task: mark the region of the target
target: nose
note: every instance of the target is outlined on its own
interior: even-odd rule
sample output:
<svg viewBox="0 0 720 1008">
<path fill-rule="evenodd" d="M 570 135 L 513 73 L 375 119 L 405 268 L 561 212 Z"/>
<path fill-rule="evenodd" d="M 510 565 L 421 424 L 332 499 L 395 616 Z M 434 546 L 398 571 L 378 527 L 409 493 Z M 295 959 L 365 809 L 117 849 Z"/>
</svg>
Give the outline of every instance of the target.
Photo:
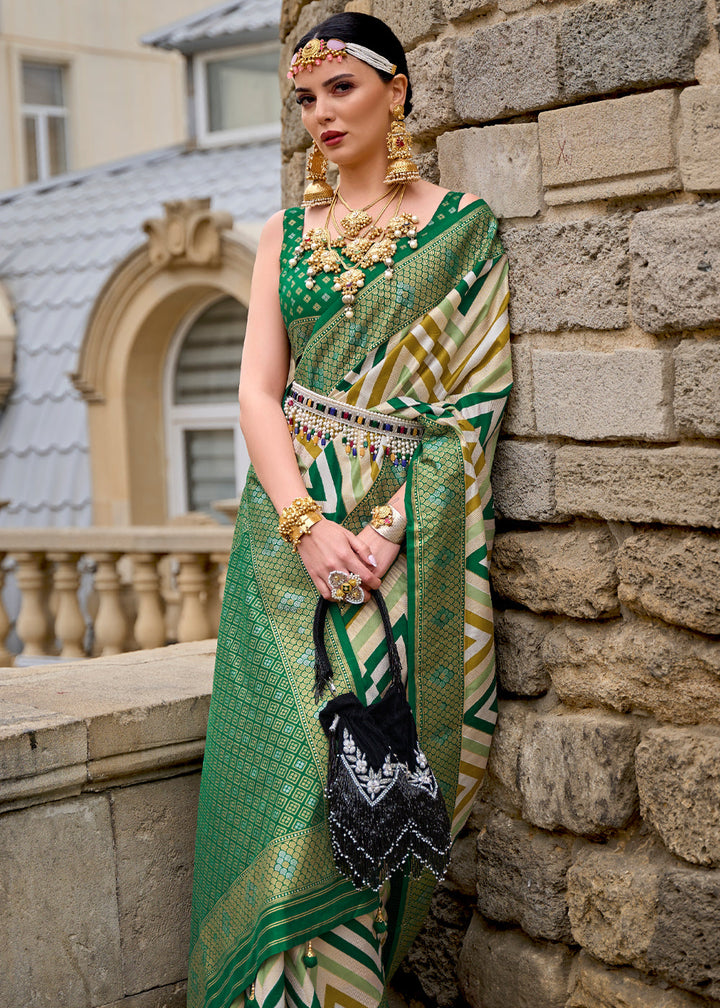
<svg viewBox="0 0 720 1008">
<path fill-rule="evenodd" d="M 319 123 L 325 123 L 334 118 L 329 97 L 320 93 L 316 98 L 314 111 L 316 119 Z"/>
</svg>

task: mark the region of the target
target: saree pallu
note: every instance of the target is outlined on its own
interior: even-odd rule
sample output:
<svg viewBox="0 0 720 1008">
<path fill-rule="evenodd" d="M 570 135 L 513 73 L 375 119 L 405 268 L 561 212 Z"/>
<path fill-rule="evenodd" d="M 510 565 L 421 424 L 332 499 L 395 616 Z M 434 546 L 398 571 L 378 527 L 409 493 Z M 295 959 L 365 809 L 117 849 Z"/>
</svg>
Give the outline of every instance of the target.
<svg viewBox="0 0 720 1008">
<path fill-rule="evenodd" d="M 489 565 L 494 523 L 490 471 L 503 410 L 510 390 L 507 266 L 492 213 L 481 200 L 459 211 L 460 194 L 448 193 L 419 237 L 416 250 L 400 239 L 392 280 L 385 278 L 383 264 L 369 274 L 348 320 L 333 278 L 322 274 L 308 291 L 303 270 L 287 264 L 302 233 L 303 211 L 286 211 L 279 298 L 295 362 L 295 382 L 353 411 L 368 411 L 422 426 L 422 441 L 408 461 L 371 451 L 368 443 L 301 430 L 293 440 L 306 487 L 327 517 L 357 533 L 368 522 L 372 507 L 386 502 L 403 484 L 408 522 L 405 549 L 382 581 L 395 632 L 406 662 L 408 695 L 415 714 L 420 741 L 442 789 L 456 836 L 466 820 L 487 760 L 496 714 Z M 299 558 L 278 535 L 275 510 L 251 468 L 240 508 L 228 569 L 203 772 L 197 836 L 188 994 L 188 1008 L 226 1008 L 237 1003 L 275 956 L 309 940 L 363 926 L 379 903 L 376 891 L 356 889 L 336 871 L 330 848 L 325 797 L 327 746 L 313 698 L 314 661 L 312 623 L 317 593 Z M 334 606 L 326 638 L 339 693 L 351 689 L 370 703 L 390 682 L 380 617 L 369 607 Z M 427 870 L 417 879 L 407 871 L 392 878 L 387 904 L 389 923 L 380 988 L 396 969 L 423 923 L 435 881 Z M 337 991 L 328 1002 L 347 1003 Z"/>
</svg>

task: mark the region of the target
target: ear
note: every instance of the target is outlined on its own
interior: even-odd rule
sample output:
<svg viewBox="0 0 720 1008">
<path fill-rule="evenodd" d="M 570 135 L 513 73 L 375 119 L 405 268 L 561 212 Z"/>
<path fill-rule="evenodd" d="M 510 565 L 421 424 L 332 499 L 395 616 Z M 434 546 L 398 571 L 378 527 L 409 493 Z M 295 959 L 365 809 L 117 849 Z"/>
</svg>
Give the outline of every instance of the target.
<svg viewBox="0 0 720 1008">
<path fill-rule="evenodd" d="M 391 100 L 391 109 L 399 105 L 404 105 L 408 84 L 408 80 L 407 76 L 401 73 L 394 76 L 389 83 Z"/>
</svg>

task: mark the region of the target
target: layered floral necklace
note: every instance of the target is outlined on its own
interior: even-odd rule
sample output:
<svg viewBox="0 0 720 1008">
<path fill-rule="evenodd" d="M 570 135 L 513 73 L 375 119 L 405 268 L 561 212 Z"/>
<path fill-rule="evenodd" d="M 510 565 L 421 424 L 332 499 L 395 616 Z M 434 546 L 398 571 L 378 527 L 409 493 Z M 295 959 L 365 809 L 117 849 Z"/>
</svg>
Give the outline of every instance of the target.
<svg viewBox="0 0 720 1008">
<path fill-rule="evenodd" d="M 324 226 L 311 229 L 303 238 L 289 261 L 290 268 L 296 268 L 307 252 L 311 254 L 304 264 L 307 274 L 306 287 L 311 290 L 316 286 L 316 276 L 321 273 L 338 274 L 332 289 L 342 293 L 345 317 L 349 319 L 354 315 L 353 307 L 357 293 L 364 285 L 367 272 L 382 261 L 385 265 L 384 277 L 392 280 L 398 239 L 407 237 L 411 248 L 417 248 L 417 216 L 401 211 L 406 185 L 399 184 L 363 208 L 355 209 L 350 207 L 336 189 L 331 202 Z M 338 220 L 336 210 L 338 203 L 349 212 Z M 386 212 L 393 214 L 384 226 L 379 225 Z M 381 204 L 374 218 L 368 211 Z M 335 225 L 336 237 L 331 236 L 331 221 Z"/>
</svg>

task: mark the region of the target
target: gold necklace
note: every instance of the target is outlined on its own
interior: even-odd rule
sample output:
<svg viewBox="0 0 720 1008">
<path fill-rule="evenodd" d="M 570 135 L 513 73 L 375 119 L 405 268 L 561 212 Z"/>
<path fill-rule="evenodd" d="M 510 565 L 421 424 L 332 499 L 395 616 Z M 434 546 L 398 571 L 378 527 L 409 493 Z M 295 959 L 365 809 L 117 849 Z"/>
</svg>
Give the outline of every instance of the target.
<svg viewBox="0 0 720 1008">
<path fill-rule="evenodd" d="M 399 186 L 393 186 L 389 194 L 385 192 L 364 207 L 357 209 L 352 208 L 344 199 L 338 189 L 334 194 L 349 213 L 338 222 L 333 215 L 339 230 L 343 231 L 348 238 L 357 238 L 362 231 L 374 223 L 372 217 L 366 212 L 382 201 L 387 200 L 388 205 L 393 201 Z M 379 214 L 380 218 L 386 207 Z"/>
<path fill-rule="evenodd" d="M 334 291 L 342 292 L 345 318 L 351 319 L 354 314 L 353 306 L 358 292 L 364 285 L 367 272 L 381 261 L 385 264 L 384 278 L 392 279 L 394 272 L 394 259 L 397 249 L 397 240 L 406 237 L 411 248 L 417 248 L 417 216 L 400 212 L 406 186 L 402 184 L 396 194 L 394 190 L 374 222 L 371 217 L 365 236 L 360 233 L 350 240 L 340 234 L 333 240 L 330 234 L 331 219 L 340 228 L 333 212 L 339 195 L 334 192 L 324 227 L 313 228 L 303 237 L 289 261 L 289 266 L 294 269 L 307 251 L 311 253 L 306 264 L 307 278 L 304 285 L 310 290 L 316 286 L 315 278 L 319 273 L 340 274 L 332 287 Z M 397 205 L 392 217 L 382 229 L 377 223 L 392 204 L 397 195 Z M 349 259 L 354 265 L 349 265 L 344 259 Z"/>
</svg>

